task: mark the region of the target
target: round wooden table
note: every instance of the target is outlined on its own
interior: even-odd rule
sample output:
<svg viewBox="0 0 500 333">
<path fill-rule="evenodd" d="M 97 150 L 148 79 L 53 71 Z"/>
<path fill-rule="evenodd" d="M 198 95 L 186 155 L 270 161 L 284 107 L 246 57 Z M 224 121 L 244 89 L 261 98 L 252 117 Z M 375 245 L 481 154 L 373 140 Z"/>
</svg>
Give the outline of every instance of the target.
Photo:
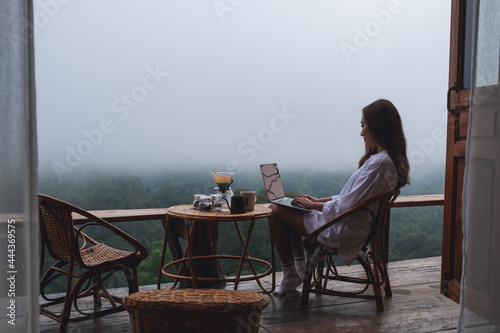
<svg viewBox="0 0 500 333">
<path fill-rule="evenodd" d="M 269 225 L 272 221 L 272 209 L 261 205 L 255 205 L 254 210 L 239 214 L 232 214 L 228 211 L 204 211 L 196 209 L 191 205 L 179 205 L 167 208 L 167 217 L 166 221 L 164 243 L 161 261 L 161 272 L 159 278 L 158 289 L 160 285 L 161 274 L 176 279 L 172 287 L 174 288 L 179 280 L 186 280 L 191 281 L 193 287 L 197 288 L 198 282 L 218 283 L 219 282 L 234 282 L 234 290 L 236 290 L 240 281 L 247 281 L 256 280 L 260 287 L 265 292 L 270 293 L 274 291 L 275 285 L 275 266 L 274 245 L 270 225 L 269 229 L 271 236 L 271 262 L 250 256 L 248 250 L 254 225 L 257 219 L 267 218 Z M 221 255 L 217 254 L 193 255 L 192 246 L 193 239 L 192 235 L 196 225 L 211 222 L 233 222 L 243 249 L 241 255 Z M 194 268 L 194 262 L 198 260 L 210 260 L 213 259 L 220 259 L 239 260 L 238 270 L 235 277 L 208 277 L 196 276 Z M 165 259 L 166 245 L 168 241 L 168 233 L 172 219 L 178 219 L 184 221 L 184 232 L 186 243 L 183 257 L 172 261 L 164 265 Z M 272 286 L 270 291 L 262 285 L 260 279 L 272 274 Z M 250 225 L 246 237 L 244 237 L 239 225 L 240 221 L 249 221 Z M 241 277 L 242 268 L 246 260 L 254 274 Z M 263 273 L 258 273 L 253 263 L 259 263 L 259 265 L 263 265 L 268 269 Z M 178 266 L 176 274 L 171 273 L 166 270 L 173 265 Z M 189 269 L 187 274 L 182 274 L 182 269 L 187 262 Z"/>
</svg>

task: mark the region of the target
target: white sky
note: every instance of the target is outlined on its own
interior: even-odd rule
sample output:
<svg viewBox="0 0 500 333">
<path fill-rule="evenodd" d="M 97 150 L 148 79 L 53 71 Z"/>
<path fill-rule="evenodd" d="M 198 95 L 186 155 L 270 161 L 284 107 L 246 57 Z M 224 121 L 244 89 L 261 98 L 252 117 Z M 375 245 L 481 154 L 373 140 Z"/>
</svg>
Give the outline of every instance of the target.
<svg viewBox="0 0 500 333">
<path fill-rule="evenodd" d="M 258 170 L 259 163 L 278 162 L 281 168 L 314 167 L 332 170 L 354 169 L 364 148 L 360 134 L 361 109 L 375 99 L 386 98 L 392 101 L 401 113 L 408 141 L 408 154 L 414 170 L 430 165 L 440 167 L 444 165 L 446 125 L 446 96 L 448 77 L 450 0 L 215 0 L 105 0 L 35 0 L 37 105 L 40 166 L 65 177 L 71 170 L 87 167 L 181 167 L 192 165 L 222 170 Z"/>
</svg>

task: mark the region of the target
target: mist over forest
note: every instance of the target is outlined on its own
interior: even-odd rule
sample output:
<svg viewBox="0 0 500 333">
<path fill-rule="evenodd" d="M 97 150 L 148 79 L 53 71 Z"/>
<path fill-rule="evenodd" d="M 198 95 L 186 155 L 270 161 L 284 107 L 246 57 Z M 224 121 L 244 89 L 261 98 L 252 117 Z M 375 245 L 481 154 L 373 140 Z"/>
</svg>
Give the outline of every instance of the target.
<svg viewBox="0 0 500 333">
<path fill-rule="evenodd" d="M 52 172 L 49 168 L 40 171 L 40 192 L 66 200 L 85 209 L 117 209 L 165 207 L 176 204 L 187 203 L 191 201 L 193 194 L 208 194 L 215 193 L 215 185 L 211 172 L 226 170 L 206 167 L 149 169 L 111 168 L 85 168 L 81 167 L 62 177 Z M 324 197 L 338 194 L 356 168 L 355 166 L 339 171 L 326 171 L 322 168 L 311 166 L 311 168 L 298 168 L 288 164 L 278 166 L 285 191 L 291 195 L 296 195 L 305 193 L 318 197 Z M 411 174 L 411 185 L 402 188 L 402 195 L 427 194 L 444 193 L 444 165 L 442 166 L 425 166 L 412 167 Z M 232 188 L 235 193 L 241 190 L 254 190 L 259 193 L 258 202 L 267 202 L 262 178 L 259 167 L 255 166 L 254 170 L 234 172 Z M 89 194 L 99 192 L 101 196 L 94 198 Z M 125 198 L 135 194 L 136 198 L 132 201 Z M 111 202 L 105 198 L 114 198 Z"/>
</svg>

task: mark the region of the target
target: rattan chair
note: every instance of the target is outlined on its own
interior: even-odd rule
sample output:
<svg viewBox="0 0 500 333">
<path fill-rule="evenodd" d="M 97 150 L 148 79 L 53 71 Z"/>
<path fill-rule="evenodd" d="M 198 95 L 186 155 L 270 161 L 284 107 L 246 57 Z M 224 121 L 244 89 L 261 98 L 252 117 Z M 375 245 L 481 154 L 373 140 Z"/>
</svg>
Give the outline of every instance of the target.
<svg viewBox="0 0 500 333">
<path fill-rule="evenodd" d="M 41 247 L 40 264 L 40 294 L 47 302 L 39 304 L 41 313 L 59 322 L 61 332 L 65 332 L 69 322 L 79 321 L 103 316 L 125 310 L 121 297 L 111 296 L 104 286 L 105 282 L 111 279 L 120 280 L 119 272 L 124 273 L 130 294 L 138 291 L 137 268 L 140 262 L 148 256 L 146 248 L 139 242 L 129 235 L 107 222 L 84 210 L 54 198 L 39 194 L 39 219 Z M 92 224 L 109 230 L 130 245 L 130 251 L 117 249 L 96 241 L 81 231 Z M 65 280 L 66 293 L 62 296 L 50 298 L 45 292 L 45 288 L 52 282 L 62 276 Z M 82 297 L 93 297 L 93 308 L 82 310 L 77 303 Z M 78 228 L 73 223 L 72 213 L 77 213 L 87 218 L 89 222 Z M 56 261 L 43 273 L 45 250 Z M 71 315 L 72 308 L 78 313 L 75 317 Z"/>
<path fill-rule="evenodd" d="M 377 311 L 384 311 L 382 296 L 382 289 L 387 297 L 392 295 L 387 267 L 385 243 L 385 224 L 390 207 L 400 193 L 399 188 L 393 191 L 383 194 L 361 203 L 333 219 L 311 233 L 304 239 L 303 243 L 307 253 L 307 270 L 303 285 L 302 298 L 302 305 L 308 304 L 310 293 L 356 298 L 375 299 Z M 343 267 L 337 267 L 334 260 L 338 257 L 337 249 L 326 248 L 317 241 L 318 235 L 325 229 L 346 218 L 354 218 L 358 214 L 367 214 L 371 215 L 373 221 L 371 231 L 355 261 L 359 262 L 361 271 L 354 274 L 341 273 Z M 373 290 L 368 291 L 371 285 Z"/>
</svg>

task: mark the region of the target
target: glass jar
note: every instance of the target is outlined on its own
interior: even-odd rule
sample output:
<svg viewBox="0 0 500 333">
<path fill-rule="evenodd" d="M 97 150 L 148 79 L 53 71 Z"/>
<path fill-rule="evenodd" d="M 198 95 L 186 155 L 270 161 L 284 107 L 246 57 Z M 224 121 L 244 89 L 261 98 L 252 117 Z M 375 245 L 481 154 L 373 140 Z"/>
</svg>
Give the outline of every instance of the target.
<svg viewBox="0 0 500 333">
<path fill-rule="evenodd" d="M 201 210 L 206 211 L 210 211 L 212 208 L 212 197 L 210 196 L 202 196 L 199 198 L 198 209 Z"/>
<path fill-rule="evenodd" d="M 223 202 L 221 194 L 217 193 L 213 194 L 211 194 L 213 210 L 216 211 L 221 211 Z"/>
<path fill-rule="evenodd" d="M 200 198 L 204 196 L 203 194 L 194 194 L 193 197 L 193 206 L 194 208 L 198 208 L 199 203 L 200 199 Z"/>
</svg>

